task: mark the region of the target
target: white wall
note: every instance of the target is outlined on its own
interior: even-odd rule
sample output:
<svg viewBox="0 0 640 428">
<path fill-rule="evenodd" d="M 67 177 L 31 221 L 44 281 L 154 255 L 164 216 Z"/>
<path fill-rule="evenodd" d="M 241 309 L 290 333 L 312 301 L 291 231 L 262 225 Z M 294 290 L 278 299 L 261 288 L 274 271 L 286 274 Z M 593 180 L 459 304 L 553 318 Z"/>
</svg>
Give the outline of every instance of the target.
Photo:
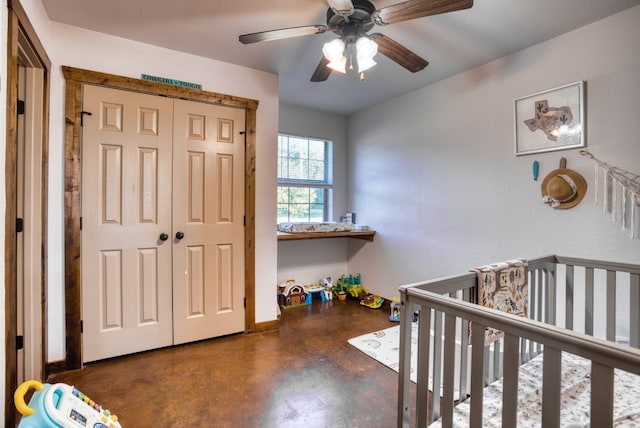
<svg viewBox="0 0 640 428">
<path fill-rule="evenodd" d="M 349 121 L 350 208 L 359 214 L 357 219 L 378 231 L 374 243 L 359 248 L 349 261 L 349 270 L 361 272 L 370 290 L 388 297 L 396 296 L 399 285 L 463 272 L 474 266 L 516 257 L 533 257 L 552 253 L 564 255 L 634 263 L 640 263 L 640 239 L 630 240 L 629 234 L 594 205 L 594 163 L 573 150 L 515 157 L 514 152 L 513 99 L 580 80 L 586 81 L 587 148 L 600 159 L 636 174 L 640 174 L 640 143 L 638 139 L 640 114 L 640 10 L 639 6 L 598 22 L 355 114 Z M 569 167 L 581 173 L 588 182 L 589 189 L 583 202 L 571 210 L 553 210 L 541 202 L 540 182 L 547 173 L 557 168 L 561 157 L 566 157 Z M 532 163 L 535 159 L 540 162 L 540 181 L 532 180 Z"/>
<path fill-rule="evenodd" d="M 347 201 L 347 120 L 345 116 L 280 103 L 279 131 L 286 134 L 327 139 L 333 141 L 333 179 L 334 189 L 330 220 L 336 221 L 342 214 L 348 210 Z M 347 240 L 343 238 L 333 239 L 294 241 L 278 241 L 278 282 L 289 279 L 294 279 L 303 284 L 317 283 L 322 277 L 330 276 L 334 279 L 347 272 Z"/>
<path fill-rule="evenodd" d="M 48 362 L 64 358 L 64 258 L 63 202 L 64 186 L 64 81 L 61 71 L 63 65 L 137 78 L 143 73 L 203 84 L 203 90 L 259 100 L 257 113 L 256 191 L 256 323 L 277 319 L 277 310 L 274 294 L 276 275 L 276 239 L 274 231 L 276 220 L 276 172 L 275 163 L 277 143 L 278 103 L 278 81 L 275 75 L 161 48 L 49 21 L 39 1 L 34 0 L 23 5 L 52 62 L 50 131 L 49 224 L 49 263 Z"/>
</svg>

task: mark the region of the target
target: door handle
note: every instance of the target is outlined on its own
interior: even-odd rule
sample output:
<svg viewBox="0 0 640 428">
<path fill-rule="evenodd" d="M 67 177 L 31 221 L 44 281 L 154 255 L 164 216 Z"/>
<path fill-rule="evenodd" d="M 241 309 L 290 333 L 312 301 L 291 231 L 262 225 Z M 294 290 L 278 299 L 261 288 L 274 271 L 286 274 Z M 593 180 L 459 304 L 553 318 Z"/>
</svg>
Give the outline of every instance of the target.
<svg viewBox="0 0 640 428">
<path fill-rule="evenodd" d="M 178 240 L 180 240 L 184 238 L 184 233 L 179 231 L 179 232 L 176 233 L 175 238 Z"/>
<path fill-rule="evenodd" d="M 169 238 L 168 234 L 164 233 L 161 233 L 159 237 L 160 242 L 161 241 L 165 241 Z"/>
</svg>

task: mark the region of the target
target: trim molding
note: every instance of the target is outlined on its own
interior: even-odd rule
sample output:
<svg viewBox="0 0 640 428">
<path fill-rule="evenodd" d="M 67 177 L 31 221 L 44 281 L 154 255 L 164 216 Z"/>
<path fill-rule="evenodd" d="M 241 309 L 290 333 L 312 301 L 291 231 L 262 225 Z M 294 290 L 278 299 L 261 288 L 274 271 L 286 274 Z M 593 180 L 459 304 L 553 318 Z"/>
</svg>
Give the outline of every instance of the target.
<svg viewBox="0 0 640 428">
<path fill-rule="evenodd" d="M 250 333 L 256 331 L 255 314 L 255 195 L 256 135 L 256 112 L 259 101 L 193 89 L 174 86 L 93 71 L 61 66 L 66 82 L 65 107 L 65 185 L 64 191 L 65 257 L 65 307 L 66 347 L 65 364 L 52 366 L 66 370 L 82 368 L 81 329 L 81 242 L 80 229 L 81 207 L 81 130 L 80 125 L 82 105 L 82 85 L 88 83 L 107 87 L 208 103 L 244 109 L 246 110 L 245 149 L 245 294 L 246 301 L 245 320 L 245 332 Z"/>
<path fill-rule="evenodd" d="M 278 330 L 279 330 L 280 325 L 280 321 L 281 320 L 277 319 L 275 320 L 258 323 L 256 324 L 255 329 L 252 333 L 261 333 L 269 331 Z"/>
<path fill-rule="evenodd" d="M 42 336 L 40 342 L 43 359 L 40 363 L 44 371 L 47 342 L 46 337 L 46 301 L 47 285 L 46 281 L 47 263 L 47 227 L 48 155 L 49 81 L 51 62 L 26 14 L 19 0 L 8 0 L 7 51 L 6 123 L 5 184 L 6 197 L 5 228 L 5 273 L 4 277 L 5 285 L 5 386 L 4 425 L 8 427 L 15 425 L 17 418 L 13 394 L 17 387 L 18 369 L 16 346 L 17 324 L 17 278 L 16 213 L 17 197 L 16 188 L 17 134 L 18 62 L 18 54 L 20 47 L 26 48 L 25 43 L 35 52 L 34 62 L 39 62 L 30 66 L 43 69 L 42 146 L 41 150 L 42 162 L 41 201 L 42 206 L 41 219 L 41 278 L 42 326 Z"/>
</svg>

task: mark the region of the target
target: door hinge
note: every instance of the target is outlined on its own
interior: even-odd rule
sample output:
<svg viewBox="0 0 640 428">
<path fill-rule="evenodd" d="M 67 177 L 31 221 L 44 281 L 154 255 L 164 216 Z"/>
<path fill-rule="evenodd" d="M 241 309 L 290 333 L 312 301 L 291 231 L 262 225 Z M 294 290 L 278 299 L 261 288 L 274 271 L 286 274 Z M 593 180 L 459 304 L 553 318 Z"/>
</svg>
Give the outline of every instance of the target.
<svg viewBox="0 0 640 428">
<path fill-rule="evenodd" d="M 243 226 L 246 226 L 246 216 L 243 216 Z"/>
<path fill-rule="evenodd" d="M 16 337 L 16 350 L 22 350 L 24 347 L 24 336 L 20 335 L 19 335 L 17 336 Z"/>
<path fill-rule="evenodd" d="M 25 102 L 22 100 L 17 100 L 17 114 L 20 115 L 24 115 L 25 113 Z"/>
<path fill-rule="evenodd" d="M 80 320 L 80 333 L 83 333 L 83 320 Z"/>
<path fill-rule="evenodd" d="M 24 231 L 24 219 L 20 218 L 17 218 L 16 221 L 16 233 L 20 233 Z"/>
<path fill-rule="evenodd" d="M 80 217 L 79 226 L 80 226 L 80 230 L 84 229 L 83 228 L 83 217 Z"/>
<path fill-rule="evenodd" d="M 244 309 L 246 309 L 246 297 L 244 297 L 243 300 Z"/>
<path fill-rule="evenodd" d="M 80 114 L 80 118 L 81 120 L 80 125 L 82 128 L 83 124 L 84 115 L 92 116 L 92 113 L 87 111 L 81 111 Z"/>
</svg>

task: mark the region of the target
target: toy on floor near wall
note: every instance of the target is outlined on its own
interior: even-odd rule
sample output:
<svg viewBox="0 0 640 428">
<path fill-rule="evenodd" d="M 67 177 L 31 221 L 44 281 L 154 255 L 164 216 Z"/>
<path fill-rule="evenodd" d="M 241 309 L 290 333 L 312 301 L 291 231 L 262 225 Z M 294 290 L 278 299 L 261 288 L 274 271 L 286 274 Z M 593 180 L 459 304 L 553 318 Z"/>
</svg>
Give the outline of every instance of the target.
<svg viewBox="0 0 640 428">
<path fill-rule="evenodd" d="M 16 390 L 14 396 L 16 409 L 23 415 L 17 428 L 70 428 L 80 427 L 103 428 L 120 428 L 121 426 L 116 415 L 107 410 L 73 387 L 63 383 L 51 384 L 43 384 L 35 380 L 23 382 Z M 31 388 L 35 390 L 28 406 L 25 401 L 25 397 Z"/>
<path fill-rule="evenodd" d="M 307 305 L 307 292 L 303 286 L 299 284 L 293 279 L 290 279 L 279 283 L 278 304 L 284 309 Z"/>
<path fill-rule="evenodd" d="M 400 321 L 400 311 L 401 305 L 400 298 L 396 296 L 393 299 L 390 303 L 390 318 L 389 316 L 390 321 L 392 321 L 396 322 Z"/>
<path fill-rule="evenodd" d="M 360 299 L 360 304 L 369 308 L 376 309 L 380 308 L 384 302 L 383 298 L 377 295 L 371 294 L 367 294 L 361 301 Z"/>
<path fill-rule="evenodd" d="M 364 287 L 361 283 L 361 275 L 358 273 L 356 274 L 349 275 L 349 285 L 347 290 L 349 295 L 354 298 L 361 300 L 365 298 L 368 294 L 367 290 Z"/>
<path fill-rule="evenodd" d="M 313 296 L 314 294 L 320 296 L 322 302 L 326 302 L 327 300 L 326 294 L 323 286 L 319 284 L 312 284 L 310 285 L 305 285 L 303 286 L 306 293 L 306 304 L 312 304 Z"/>
<path fill-rule="evenodd" d="M 349 285 L 349 279 L 346 275 L 342 275 L 334 286 L 332 290 L 335 296 L 337 296 L 339 300 L 346 300 L 347 292 Z"/>
<path fill-rule="evenodd" d="M 333 299 L 333 285 L 332 278 L 330 277 L 325 277 L 320 280 L 320 284 L 323 286 L 326 300 L 328 301 Z"/>
</svg>

